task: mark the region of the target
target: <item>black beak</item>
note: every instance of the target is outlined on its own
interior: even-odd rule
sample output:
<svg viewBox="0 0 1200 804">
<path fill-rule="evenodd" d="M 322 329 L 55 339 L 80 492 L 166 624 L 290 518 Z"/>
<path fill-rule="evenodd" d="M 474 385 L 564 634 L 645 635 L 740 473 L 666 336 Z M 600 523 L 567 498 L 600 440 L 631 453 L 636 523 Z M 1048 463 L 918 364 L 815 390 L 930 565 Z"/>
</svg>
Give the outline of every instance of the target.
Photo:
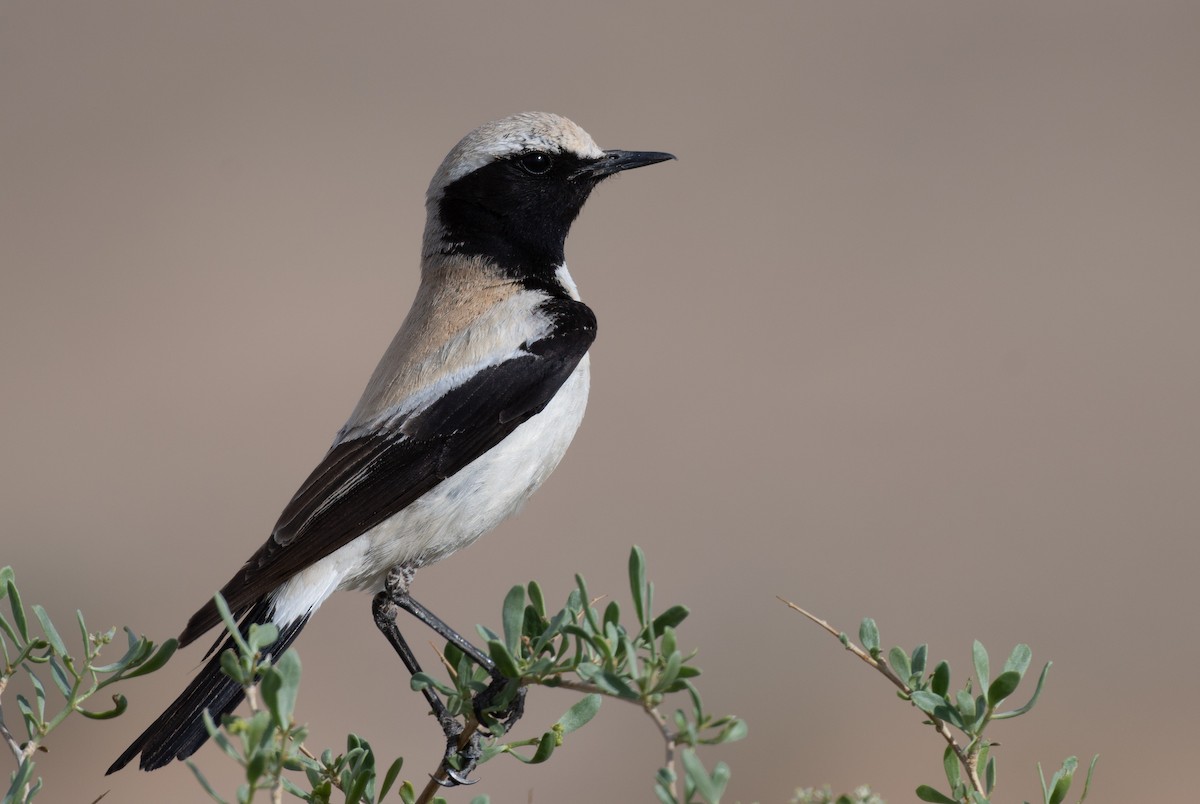
<svg viewBox="0 0 1200 804">
<path fill-rule="evenodd" d="M 586 177 L 591 179 L 598 180 L 619 172 L 675 159 L 673 154 L 662 152 L 609 150 L 604 152 L 604 156 L 583 167 L 570 176 L 573 179 Z"/>
</svg>

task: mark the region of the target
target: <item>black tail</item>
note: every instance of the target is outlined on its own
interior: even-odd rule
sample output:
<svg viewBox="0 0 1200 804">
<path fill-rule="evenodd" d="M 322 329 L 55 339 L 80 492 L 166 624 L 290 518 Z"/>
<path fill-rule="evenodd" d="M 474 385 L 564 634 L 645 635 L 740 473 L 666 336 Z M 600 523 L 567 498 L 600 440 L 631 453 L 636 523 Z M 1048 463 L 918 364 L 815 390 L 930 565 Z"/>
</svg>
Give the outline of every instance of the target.
<svg viewBox="0 0 1200 804">
<path fill-rule="evenodd" d="M 220 665 L 220 654 L 234 646 L 232 638 L 226 638 L 219 648 L 211 651 L 208 661 L 179 697 L 151 724 L 107 770 L 106 775 L 121 769 L 140 753 L 140 769 L 148 771 L 163 767 L 175 759 L 185 759 L 194 753 L 209 737 L 201 714 L 207 710 L 212 718 L 219 724 L 222 715 L 232 712 L 245 696 L 241 686 L 222 672 Z M 282 655 L 296 638 L 308 619 L 307 615 L 280 629 L 279 639 L 266 651 L 271 656 Z M 269 622 L 271 603 L 264 597 L 256 602 L 241 620 L 240 629 L 245 636 L 251 624 Z"/>
</svg>

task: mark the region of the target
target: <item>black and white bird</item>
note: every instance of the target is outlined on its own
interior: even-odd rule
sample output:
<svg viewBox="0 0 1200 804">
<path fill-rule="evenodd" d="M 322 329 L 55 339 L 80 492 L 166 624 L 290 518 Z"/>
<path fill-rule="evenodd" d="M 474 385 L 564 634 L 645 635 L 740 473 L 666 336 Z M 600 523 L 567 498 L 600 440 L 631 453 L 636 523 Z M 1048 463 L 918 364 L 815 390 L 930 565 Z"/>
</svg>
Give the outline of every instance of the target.
<svg viewBox="0 0 1200 804">
<path fill-rule="evenodd" d="M 292 643 L 316 609 L 336 590 L 374 591 L 376 620 L 404 659 L 406 648 L 394 622 L 396 604 L 430 622 L 427 611 L 406 595 L 413 572 L 467 546 L 518 509 L 558 465 L 582 420 L 589 387 L 588 350 L 596 334 L 596 316 L 581 300 L 564 261 L 565 236 L 592 190 L 608 175 L 674 158 L 666 153 L 601 150 L 582 128 L 559 115 L 525 112 L 485 124 L 464 137 L 447 155 L 429 185 L 419 288 L 413 306 L 328 453 L 288 503 L 270 537 L 220 591 L 244 631 L 253 623 L 274 623 L 281 633 L 270 654 L 279 655 Z M 219 670 L 219 640 L 209 659 L 187 688 L 108 769 L 114 773 L 140 754 L 140 768 L 150 770 L 192 755 L 208 738 L 201 714 L 206 710 L 217 721 L 241 702 L 243 690 Z M 210 601 L 191 617 L 179 640 L 185 646 L 221 623 L 216 606 Z"/>
</svg>

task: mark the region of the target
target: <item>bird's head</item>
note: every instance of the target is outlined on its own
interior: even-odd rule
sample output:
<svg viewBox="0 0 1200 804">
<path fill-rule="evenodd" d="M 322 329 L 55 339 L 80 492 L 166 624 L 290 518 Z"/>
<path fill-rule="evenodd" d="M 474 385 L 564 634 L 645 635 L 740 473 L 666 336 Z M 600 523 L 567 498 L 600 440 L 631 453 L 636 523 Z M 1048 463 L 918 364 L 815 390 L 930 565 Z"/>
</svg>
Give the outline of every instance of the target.
<svg viewBox="0 0 1200 804">
<path fill-rule="evenodd" d="M 667 153 L 600 149 L 588 133 L 572 121 L 554 114 L 535 112 L 514 115 L 485 124 L 468 134 L 450 151 L 433 177 L 427 195 L 427 221 L 424 250 L 427 259 L 456 254 L 484 257 L 507 272 L 528 273 L 554 269 L 562 263 L 565 240 L 570 227 L 594 187 L 605 178 L 622 171 L 675 158 Z"/>
</svg>

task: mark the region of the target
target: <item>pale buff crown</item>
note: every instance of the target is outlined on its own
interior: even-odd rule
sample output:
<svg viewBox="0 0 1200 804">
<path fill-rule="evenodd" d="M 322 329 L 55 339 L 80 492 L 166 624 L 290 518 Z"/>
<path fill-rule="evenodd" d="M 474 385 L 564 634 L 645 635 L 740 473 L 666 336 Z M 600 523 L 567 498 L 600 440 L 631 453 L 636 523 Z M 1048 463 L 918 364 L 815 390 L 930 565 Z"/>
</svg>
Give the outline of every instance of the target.
<svg viewBox="0 0 1200 804">
<path fill-rule="evenodd" d="M 431 181 L 427 195 L 428 200 L 434 200 L 448 184 L 497 159 L 528 151 L 544 151 L 550 153 L 572 153 L 581 157 L 598 158 L 604 154 L 589 134 L 571 120 L 555 114 L 542 112 L 527 112 L 517 114 L 487 123 L 470 132 L 448 153 Z"/>
</svg>

